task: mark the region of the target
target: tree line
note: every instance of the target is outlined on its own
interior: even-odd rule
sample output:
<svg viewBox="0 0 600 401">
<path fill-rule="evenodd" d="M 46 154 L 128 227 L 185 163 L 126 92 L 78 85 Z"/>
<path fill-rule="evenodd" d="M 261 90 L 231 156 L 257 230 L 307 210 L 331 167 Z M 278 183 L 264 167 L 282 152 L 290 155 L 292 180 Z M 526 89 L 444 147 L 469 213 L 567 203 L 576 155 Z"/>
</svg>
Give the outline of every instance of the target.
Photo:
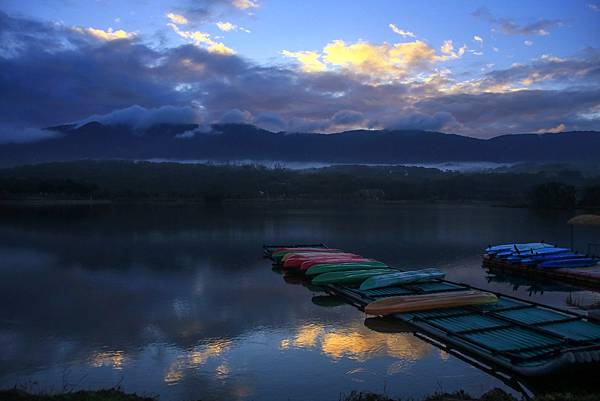
<svg viewBox="0 0 600 401">
<path fill-rule="evenodd" d="M 294 200 L 313 199 L 400 201 L 486 201 L 501 204 L 547 208 L 600 207 L 600 176 L 572 170 L 538 171 L 534 173 L 520 172 L 487 172 L 469 173 L 447 172 L 431 168 L 399 166 L 338 166 L 319 169 L 293 170 L 282 168 L 268 168 L 257 165 L 217 165 L 115 161 L 81 161 L 24 166 L 0 170 L 0 199 L 35 199 L 185 200 L 215 202 L 239 199 Z"/>
</svg>

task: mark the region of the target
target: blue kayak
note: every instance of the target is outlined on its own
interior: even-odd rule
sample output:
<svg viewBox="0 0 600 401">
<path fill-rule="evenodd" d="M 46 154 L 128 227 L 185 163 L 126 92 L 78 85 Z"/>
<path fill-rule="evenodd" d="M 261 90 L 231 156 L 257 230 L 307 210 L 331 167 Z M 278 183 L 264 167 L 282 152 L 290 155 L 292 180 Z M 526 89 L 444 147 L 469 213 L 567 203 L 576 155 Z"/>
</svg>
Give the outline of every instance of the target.
<svg viewBox="0 0 600 401">
<path fill-rule="evenodd" d="M 517 253 L 515 252 L 508 254 L 501 253 L 496 256 L 505 259 L 511 258 L 511 260 L 519 260 L 516 258 L 524 258 L 533 256 L 555 254 L 566 253 L 572 251 L 567 248 L 561 248 L 553 247 L 551 248 L 545 248 L 539 249 L 532 251 Z"/>
<path fill-rule="evenodd" d="M 573 253 L 559 253 L 561 254 L 556 254 L 533 256 L 521 259 L 521 264 L 528 265 L 534 265 L 548 261 L 560 260 L 565 259 L 574 259 L 585 258 L 586 256 L 581 254 Z"/>
<path fill-rule="evenodd" d="M 553 247 L 553 245 L 544 243 L 524 243 L 520 244 L 517 243 L 513 244 L 506 244 L 494 246 L 487 247 L 485 251 L 489 254 L 496 254 L 500 252 L 511 251 L 518 251 L 522 252 L 524 251 L 544 248 L 549 247 Z"/>
<path fill-rule="evenodd" d="M 547 261 L 537 265 L 541 268 L 570 268 L 587 267 L 591 267 L 596 265 L 598 261 L 597 259 L 589 258 L 579 258 L 575 259 L 568 259 L 551 261 Z"/>
</svg>

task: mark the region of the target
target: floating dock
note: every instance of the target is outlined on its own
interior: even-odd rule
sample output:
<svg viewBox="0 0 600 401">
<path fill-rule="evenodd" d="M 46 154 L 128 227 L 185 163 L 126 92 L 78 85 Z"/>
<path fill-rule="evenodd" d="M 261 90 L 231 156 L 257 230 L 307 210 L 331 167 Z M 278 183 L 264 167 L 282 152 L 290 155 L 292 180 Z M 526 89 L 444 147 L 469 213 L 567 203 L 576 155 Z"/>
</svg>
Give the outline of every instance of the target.
<svg viewBox="0 0 600 401">
<path fill-rule="evenodd" d="M 416 333 L 427 338 L 444 349 L 449 348 L 457 349 L 463 354 L 475 359 L 478 364 L 486 363 L 514 373 L 523 377 L 541 377 L 569 372 L 582 371 L 589 374 L 590 368 L 600 366 L 600 322 L 575 313 L 496 293 L 499 302 L 493 304 L 468 306 L 408 313 L 394 314 L 391 318 L 410 325 Z M 465 284 L 441 280 L 433 280 L 428 282 L 408 284 L 363 291 L 351 286 L 327 285 L 322 287 L 326 292 L 338 296 L 361 310 L 369 303 L 386 297 L 470 290 L 474 288 Z M 267 257 L 277 246 L 264 246 L 264 252 Z"/>
</svg>

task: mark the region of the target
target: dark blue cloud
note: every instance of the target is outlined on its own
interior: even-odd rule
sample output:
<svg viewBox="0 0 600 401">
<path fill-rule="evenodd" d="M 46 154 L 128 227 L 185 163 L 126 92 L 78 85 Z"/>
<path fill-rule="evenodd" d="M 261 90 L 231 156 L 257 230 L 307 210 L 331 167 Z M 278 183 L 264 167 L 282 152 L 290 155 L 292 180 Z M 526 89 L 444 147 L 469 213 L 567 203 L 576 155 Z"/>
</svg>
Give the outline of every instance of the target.
<svg viewBox="0 0 600 401">
<path fill-rule="evenodd" d="M 86 120 L 96 114 L 109 121 L 126 121 L 133 125 L 155 122 L 198 121 L 207 124 L 221 121 L 254 123 L 272 130 L 329 132 L 358 124 L 373 128 L 397 127 L 442 130 L 480 136 L 492 136 L 499 133 L 533 131 L 563 123 L 570 129 L 599 129 L 598 108 L 600 103 L 598 63 L 598 51 L 591 49 L 571 59 L 546 58 L 502 71 L 491 71 L 465 93 L 448 95 L 437 82 L 391 82 L 375 85 L 363 82 L 358 77 L 336 72 L 308 74 L 277 66 L 261 66 L 238 56 L 214 54 L 191 44 L 172 48 L 152 48 L 139 37 L 105 42 L 69 27 L 10 16 L 0 11 L 0 94 L 0 138 L 35 138 L 34 131 L 23 130 Z M 535 90 L 499 93 L 484 92 L 492 87 L 517 83 L 533 77 L 537 80 Z M 544 82 L 563 83 L 564 89 L 544 89 Z"/>
</svg>

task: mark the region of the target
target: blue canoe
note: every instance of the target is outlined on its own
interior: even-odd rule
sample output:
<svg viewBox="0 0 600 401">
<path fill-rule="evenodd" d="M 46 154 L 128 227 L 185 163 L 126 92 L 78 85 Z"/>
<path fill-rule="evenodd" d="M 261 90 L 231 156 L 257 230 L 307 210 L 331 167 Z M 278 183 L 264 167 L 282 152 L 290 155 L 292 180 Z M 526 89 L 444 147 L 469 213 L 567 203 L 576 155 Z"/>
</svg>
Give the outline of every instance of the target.
<svg viewBox="0 0 600 401">
<path fill-rule="evenodd" d="M 591 267 L 596 265 L 598 261 L 597 259 L 589 258 L 579 258 L 575 259 L 569 259 L 550 261 L 544 262 L 539 264 L 538 267 L 543 268 L 570 268 L 587 267 Z"/>
<path fill-rule="evenodd" d="M 545 255 L 533 256 L 521 259 L 521 264 L 526 265 L 534 265 L 548 261 L 552 261 L 566 259 L 573 259 L 586 258 L 586 255 L 574 253 L 568 252 L 570 253 L 565 253 Z"/>
<path fill-rule="evenodd" d="M 497 256 L 508 260 L 509 258 L 514 261 L 523 258 L 534 256 L 543 255 L 556 254 L 569 252 L 573 251 L 567 248 L 561 248 L 553 247 L 549 248 L 537 249 L 537 250 L 518 253 L 514 252 L 510 254 L 498 254 Z"/>
<path fill-rule="evenodd" d="M 489 254 L 496 254 L 500 252 L 509 251 L 519 251 L 521 252 L 529 250 L 540 249 L 549 247 L 553 247 L 553 245 L 539 242 L 541 243 L 527 243 L 517 244 L 519 243 L 511 244 L 506 244 L 487 247 L 485 251 Z"/>
</svg>

